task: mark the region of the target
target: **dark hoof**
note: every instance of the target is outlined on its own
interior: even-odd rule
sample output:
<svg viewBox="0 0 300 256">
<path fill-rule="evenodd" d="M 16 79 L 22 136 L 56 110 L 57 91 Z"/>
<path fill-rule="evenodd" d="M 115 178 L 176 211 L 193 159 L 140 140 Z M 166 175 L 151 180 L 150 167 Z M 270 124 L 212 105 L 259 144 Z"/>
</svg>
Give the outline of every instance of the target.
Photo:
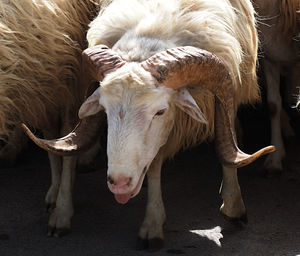
<svg viewBox="0 0 300 256">
<path fill-rule="evenodd" d="M 163 239 L 159 238 L 152 238 L 154 239 L 150 239 L 148 243 L 148 251 L 151 252 L 155 252 L 163 248 L 164 244 L 164 243 Z"/>
<path fill-rule="evenodd" d="M 56 229 L 55 234 L 54 232 L 54 237 L 58 237 L 56 238 L 62 237 L 68 234 L 69 232 L 70 234 L 70 229 L 68 228 L 62 228 L 60 229 Z"/>
<path fill-rule="evenodd" d="M 150 252 L 155 252 L 163 248 L 164 244 L 164 243 L 163 239 L 159 238 L 154 238 L 147 240 L 148 239 L 143 239 L 140 237 L 138 237 L 136 247 L 137 250 L 144 250 L 146 249 Z"/>
<path fill-rule="evenodd" d="M 54 227 L 48 226 L 47 231 L 47 236 L 50 237 L 56 237 L 58 238 L 64 236 L 70 232 L 70 229 L 66 228 L 57 229 Z"/>
<path fill-rule="evenodd" d="M 144 239 L 140 237 L 137 238 L 136 246 L 136 250 L 144 250 L 148 248 L 148 240 L 146 239 Z"/>
<path fill-rule="evenodd" d="M 48 226 L 47 229 L 47 237 L 53 237 L 54 236 L 55 228 L 54 228 L 50 226 Z"/>
<path fill-rule="evenodd" d="M 225 219 L 225 220 L 234 225 L 238 227 L 244 227 L 248 222 L 247 213 L 246 213 L 240 217 L 228 217 L 227 215 L 223 214 L 222 214 Z"/>
</svg>

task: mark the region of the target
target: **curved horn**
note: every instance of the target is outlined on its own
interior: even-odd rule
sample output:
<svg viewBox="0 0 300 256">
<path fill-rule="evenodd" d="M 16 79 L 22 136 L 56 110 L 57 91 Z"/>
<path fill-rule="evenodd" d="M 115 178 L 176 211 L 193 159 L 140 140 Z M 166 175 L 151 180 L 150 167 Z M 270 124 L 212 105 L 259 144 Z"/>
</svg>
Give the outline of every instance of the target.
<svg viewBox="0 0 300 256">
<path fill-rule="evenodd" d="M 83 119 L 82 118 L 73 131 L 64 137 L 57 139 L 49 140 L 37 138 L 24 123 L 22 127 L 26 133 L 35 144 L 44 149 L 55 154 L 64 156 L 68 155 L 72 155 L 84 150 L 93 144 L 94 140 L 97 136 L 103 126 L 99 120 L 100 113 Z M 91 78 L 97 81 L 102 81 L 105 75 L 122 66 L 126 63 L 119 55 L 105 45 L 97 45 L 88 48 L 82 52 L 82 64 L 87 76 L 86 83 Z"/>
<path fill-rule="evenodd" d="M 233 84 L 230 75 L 221 60 L 215 55 L 202 49 L 195 47 L 187 46 L 169 49 L 153 56 L 140 64 L 145 70 L 149 71 L 158 82 L 158 84 L 175 89 L 190 85 L 200 85 L 211 91 L 216 96 L 215 117 L 215 134 L 216 150 L 220 160 L 224 166 L 237 168 L 248 164 L 265 154 L 275 151 L 275 146 L 266 147 L 258 151 L 251 155 L 246 154 L 238 148 L 236 140 L 236 135 L 234 127 L 235 112 L 234 99 L 234 93 Z"/>
<path fill-rule="evenodd" d="M 118 54 L 106 46 L 104 45 L 97 45 L 88 48 L 82 52 L 83 63 L 84 67 L 86 70 L 86 72 L 90 73 L 93 78 L 98 81 L 102 81 L 105 75 L 122 66 L 126 63 Z"/>
<path fill-rule="evenodd" d="M 84 150 L 94 143 L 95 139 L 99 133 L 102 126 L 99 119 L 99 115 L 94 115 L 81 120 L 77 125 L 73 131 L 64 137 L 57 139 L 49 140 L 37 138 L 24 123 L 22 127 L 31 140 L 37 145 L 45 150 L 55 154 L 63 156 L 72 155 Z"/>
</svg>

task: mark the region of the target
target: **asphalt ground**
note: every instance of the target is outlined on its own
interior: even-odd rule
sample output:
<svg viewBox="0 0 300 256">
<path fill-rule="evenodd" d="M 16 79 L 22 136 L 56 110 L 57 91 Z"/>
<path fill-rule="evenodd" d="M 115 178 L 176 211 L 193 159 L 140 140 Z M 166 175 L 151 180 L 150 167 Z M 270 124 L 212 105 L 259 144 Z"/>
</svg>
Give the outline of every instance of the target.
<svg viewBox="0 0 300 256">
<path fill-rule="evenodd" d="M 218 192 L 222 176 L 221 167 L 217 160 L 213 144 L 207 143 L 193 149 L 177 154 L 173 161 L 168 161 L 163 165 L 162 179 L 163 195 L 167 216 L 165 231 L 165 247 L 158 252 L 136 251 L 135 246 L 138 230 L 144 216 L 148 188 L 143 187 L 138 196 L 125 205 L 118 204 L 106 186 L 106 170 L 100 166 L 97 171 L 88 173 L 78 173 L 74 191 L 74 202 L 75 212 L 72 222 L 72 232 L 61 238 L 48 238 L 45 233 L 49 215 L 45 209 L 44 198 L 50 184 L 50 170 L 46 153 L 31 144 L 16 166 L 9 168 L 1 168 L 0 173 L 0 256 L 88 256 L 99 255 L 103 256 L 118 255 L 126 256 L 145 255 L 230 255 L 295 256 L 300 254 L 300 148 L 297 143 L 293 143 L 288 152 L 291 164 L 280 177 L 266 178 L 262 169 L 263 159 L 239 170 L 240 184 L 248 214 L 248 226 L 236 227 L 226 222 L 218 211 L 222 202 Z M 247 128 L 244 137 L 245 150 L 250 153 L 267 144 L 268 137 L 264 123 L 255 124 Z M 246 119 L 253 122 L 249 114 Z"/>
</svg>

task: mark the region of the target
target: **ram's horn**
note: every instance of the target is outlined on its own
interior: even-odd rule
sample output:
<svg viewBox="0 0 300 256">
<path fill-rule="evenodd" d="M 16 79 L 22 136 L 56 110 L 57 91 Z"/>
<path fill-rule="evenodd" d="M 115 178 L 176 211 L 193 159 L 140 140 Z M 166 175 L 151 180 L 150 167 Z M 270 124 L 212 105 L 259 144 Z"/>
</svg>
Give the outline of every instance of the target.
<svg viewBox="0 0 300 256">
<path fill-rule="evenodd" d="M 102 81 L 105 75 L 122 66 L 126 63 L 120 56 L 111 49 L 104 45 L 97 45 L 88 48 L 84 50 L 82 54 L 83 60 L 83 65 L 85 69 L 85 72 L 88 72 L 94 79 L 98 81 Z"/>
<path fill-rule="evenodd" d="M 265 154 L 275 151 L 275 146 L 270 146 L 266 147 L 250 155 L 243 152 L 239 149 L 236 140 L 236 135 L 234 125 L 234 121 L 236 113 L 234 102 L 234 90 L 231 76 L 220 59 L 215 55 L 202 49 L 195 47 L 187 46 L 169 49 L 153 56 L 141 63 L 141 66 L 150 73 L 157 81 L 159 85 L 171 88 L 176 89 L 190 85 L 197 85 L 202 86 L 211 91 L 216 97 L 215 122 L 215 138 L 216 150 L 220 160 L 224 166 L 237 168 L 248 164 Z"/>
<path fill-rule="evenodd" d="M 79 122 L 73 131 L 64 137 L 56 139 L 51 140 L 41 139 L 35 136 L 25 124 L 22 124 L 22 127 L 31 140 L 37 145 L 45 150 L 58 155 L 65 156 L 69 155 L 73 155 L 85 150 L 94 143 L 96 138 L 101 131 L 101 127 L 103 127 L 103 123 L 101 126 L 101 124 L 99 114 L 89 117 L 79 121 Z"/>
<path fill-rule="evenodd" d="M 58 155 L 62 155 L 62 156 L 75 154 L 89 147 L 94 141 L 104 124 L 100 124 L 98 115 L 85 118 L 80 121 L 73 131 L 64 137 L 57 139 L 49 140 L 37 138 L 24 123 L 22 126 L 29 137 L 40 147 L 48 151 Z M 84 76 L 86 76 L 85 82 L 98 81 L 96 82 L 102 81 L 105 75 L 124 65 L 126 62 L 116 53 L 105 45 L 97 45 L 88 48 L 82 52 L 82 62 L 84 70 Z"/>
</svg>

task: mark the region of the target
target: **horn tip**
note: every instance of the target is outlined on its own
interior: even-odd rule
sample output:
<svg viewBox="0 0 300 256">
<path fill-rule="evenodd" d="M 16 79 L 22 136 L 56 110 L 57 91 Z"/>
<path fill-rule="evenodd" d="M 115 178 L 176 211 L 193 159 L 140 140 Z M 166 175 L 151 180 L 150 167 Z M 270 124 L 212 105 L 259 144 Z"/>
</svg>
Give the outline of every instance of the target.
<svg viewBox="0 0 300 256">
<path fill-rule="evenodd" d="M 247 165 L 251 163 L 262 156 L 273 152 L 276 150 L 275 146 L 271 145 L 263 148 L 254 153 L 250 155 L 246 154 L 243 152 L 242 151 L 238 152 L 234 159 L 222 159 L 222 161 L 221 161 L 224 166 L 232 168 L 240 168 Z"/>
<path fill-rule="evenodd" d="M 33 134 L 29 128 L 23 123 L 21 123 L 21 126 L 25 133 L 31 138 Z"/>
</svg>

